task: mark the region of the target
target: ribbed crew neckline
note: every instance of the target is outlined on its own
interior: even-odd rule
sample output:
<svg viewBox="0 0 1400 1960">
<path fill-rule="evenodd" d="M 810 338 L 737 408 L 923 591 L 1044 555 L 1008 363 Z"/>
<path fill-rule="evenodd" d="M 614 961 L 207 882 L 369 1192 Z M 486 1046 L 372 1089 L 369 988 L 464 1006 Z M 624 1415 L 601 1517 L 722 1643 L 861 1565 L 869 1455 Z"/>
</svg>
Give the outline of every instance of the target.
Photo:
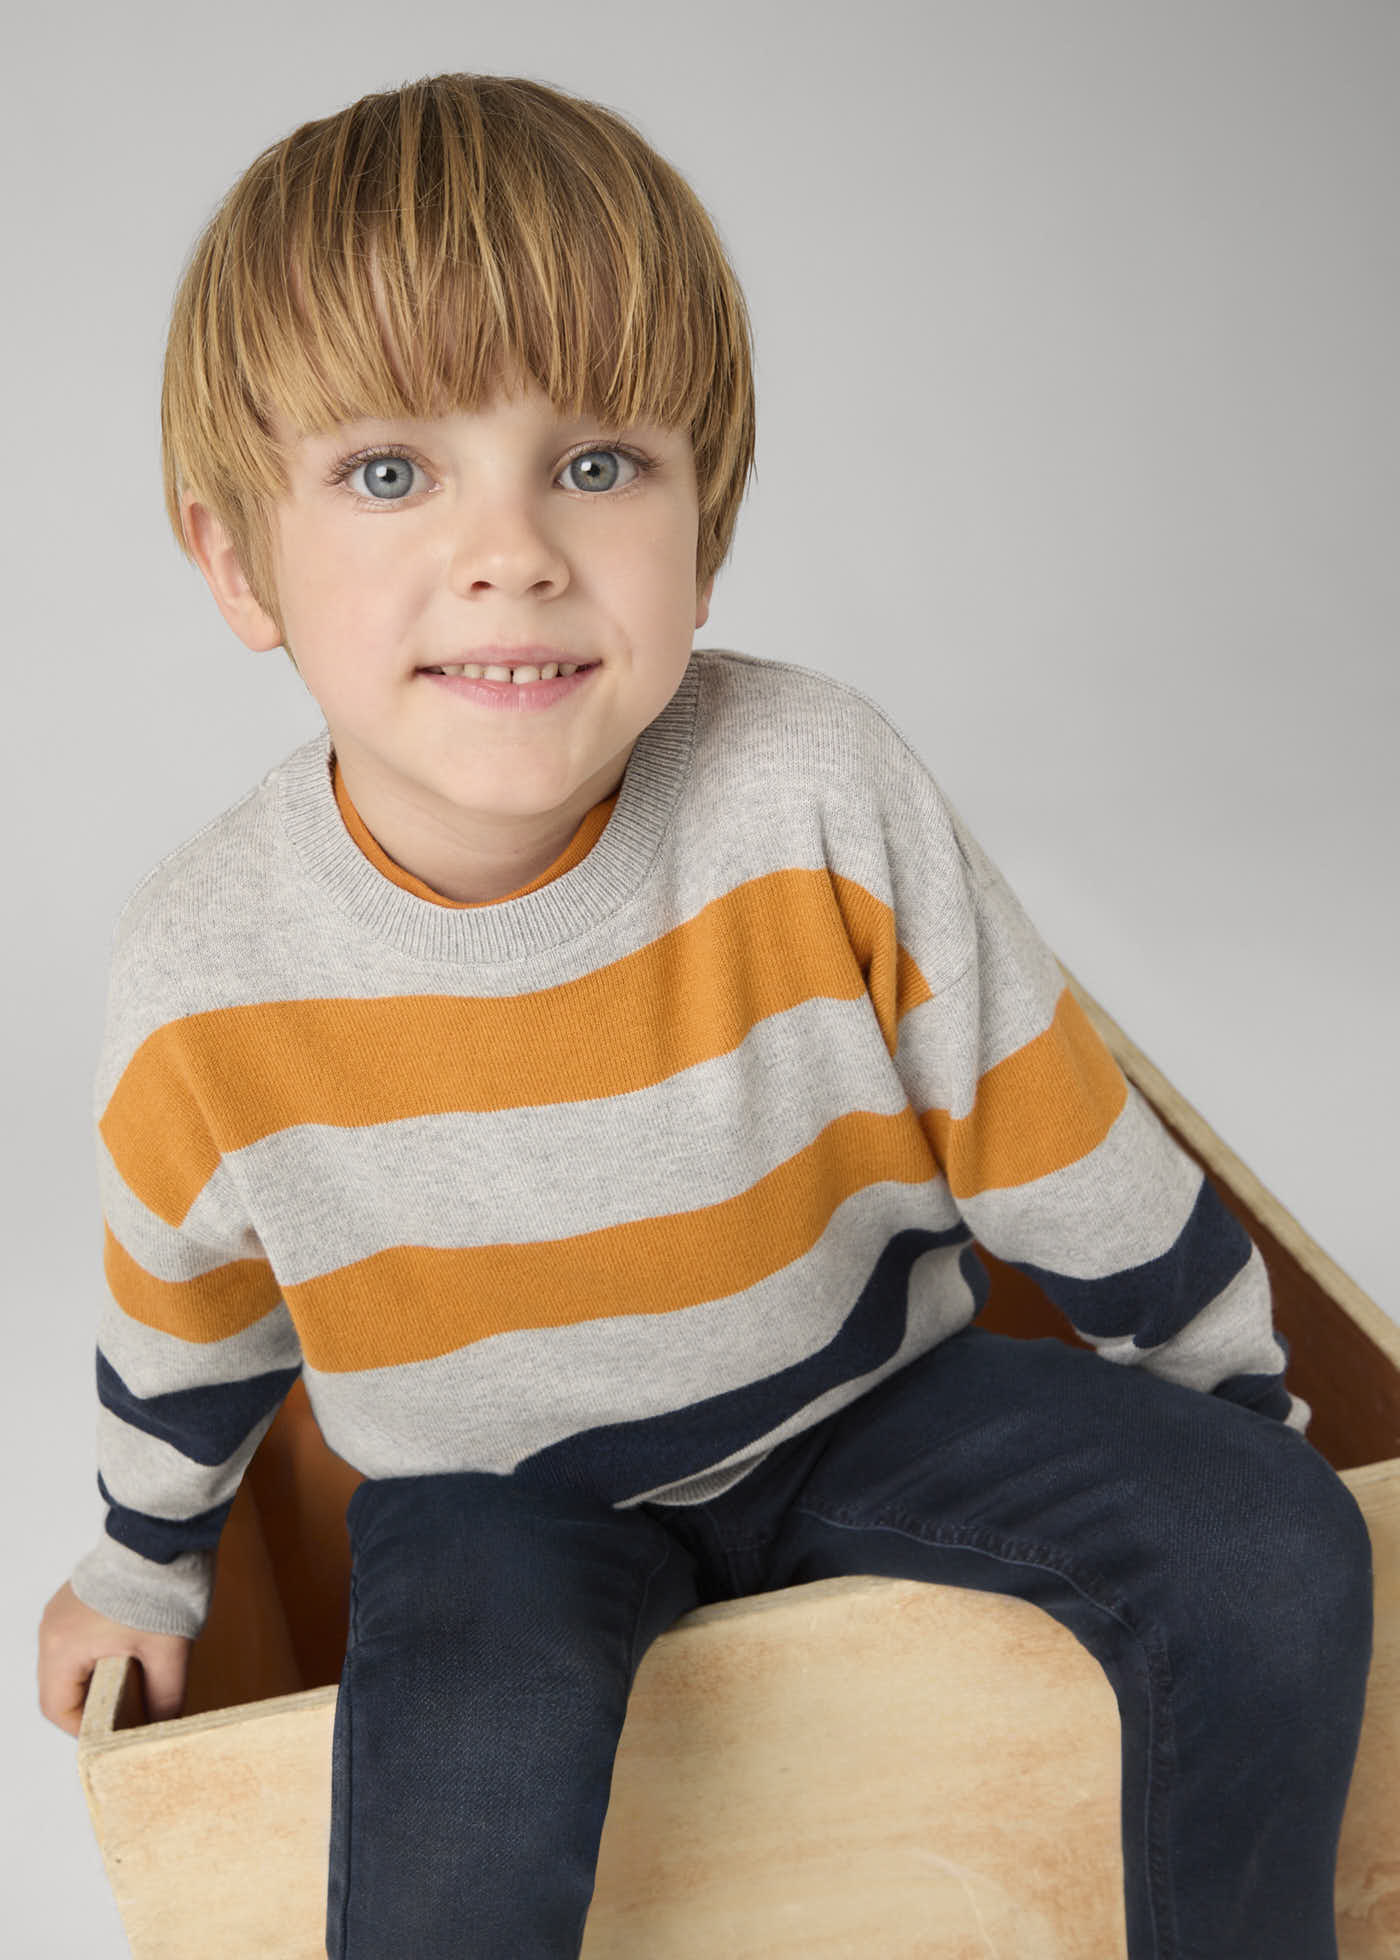
<svg viewBox="0 0 1400 1960">
<path fill-rule="evenodd" d="M 461 901 L 449 898 L 394 862 L 368 829 L 351 798 L 333 749 L 330 758 L 333 795 L 353 841 L 380 873 L 401 888 L 449 909 L 465 910 L 474 905 L 502 903 L 526 894 L 561 876 L 583 858 L 598 840 L 616 804 L 616 789 L 588 810 L 565 847 L 545 869 L 515 890 L 481 901 Z"/>
<path fill-rule="evenodd" d="M 414 958 L 464 964 L 505 964 L 557 947 L 595 926 L 636 892 L 652 863 L 680 793 L 693 751 L 701 670 L 694 653 L 675 694 L 659 716 L 641 732 L 629 758 L 611 815 L 594 845 L 576 865 L 545 884 L 489 904 L 458 909 L 419 896 L 391 881 L 367 858 L 348 831 L 333 791 L 331 737 L 326 730 L 294 752 L 277 774 L 278 803 L 283 827 L 304 868 L 337 906 L 373 934 Z"/>
</svg>

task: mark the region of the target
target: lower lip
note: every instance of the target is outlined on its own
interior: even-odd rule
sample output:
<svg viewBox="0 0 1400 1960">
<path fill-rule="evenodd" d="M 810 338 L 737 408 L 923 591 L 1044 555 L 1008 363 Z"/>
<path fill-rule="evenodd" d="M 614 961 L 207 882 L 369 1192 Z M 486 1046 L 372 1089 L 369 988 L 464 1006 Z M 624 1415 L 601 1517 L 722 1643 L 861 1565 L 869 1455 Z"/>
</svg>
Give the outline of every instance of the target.
<svg viewBox="0 0 1400 1960">
<path fill-rule="evenodd" d="M 594 666 L 578 670 L 572 675 L 526 683 L 488 681 L 425 671 L 421 675 L 441 688 L 488 708 L 509 712 L 527 712 L 549 708 L 578 691 L 598 669 Z"/>
</svg>

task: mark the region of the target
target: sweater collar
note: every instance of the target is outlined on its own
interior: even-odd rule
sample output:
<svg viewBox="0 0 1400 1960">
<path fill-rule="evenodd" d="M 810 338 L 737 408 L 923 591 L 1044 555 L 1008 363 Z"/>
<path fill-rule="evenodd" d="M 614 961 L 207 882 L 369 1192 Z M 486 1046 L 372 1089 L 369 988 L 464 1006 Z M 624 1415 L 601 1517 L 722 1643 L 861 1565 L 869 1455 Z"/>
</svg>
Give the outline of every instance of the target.
<svg viewBox="0 0 1400 1960">
<path fill-rule="evenodd" d="M 521 896 L 562 875 L 585 857 L 601 835 L 616 803 L 616 790 L 593 806 L 585 815 L 565 848 L 539 875 L 518 888 L 490 900 L 462 901 L 449 898 L 394 862 L 366 826 L 352 800 L 334 752 L 330 759 L 333 794 L 348 832 L 364 856 L 393 884 L 449 909 L 466 909 L 469 905 L 500 903 Z"/>
<path fill-rule="evenodd" d="M 273 787 L 285 833 L 306 871 L 337 906 L 365 929 L 414 958 L 468 964 L 505 964 L 557 946 L 593 928 L 632 897 L 650 870 L 683 786 L 694 745 L 701 667 L 694 653 L 674 697 L 637 739 L 604 830 L 581 860 L 556 878 L 488 905 L 456 909 L 402 888 L 376 868 L 348 831 L 333 793 L 331 736 L 326 730 L 294 752 L 274 775 Z"/>
</svg>

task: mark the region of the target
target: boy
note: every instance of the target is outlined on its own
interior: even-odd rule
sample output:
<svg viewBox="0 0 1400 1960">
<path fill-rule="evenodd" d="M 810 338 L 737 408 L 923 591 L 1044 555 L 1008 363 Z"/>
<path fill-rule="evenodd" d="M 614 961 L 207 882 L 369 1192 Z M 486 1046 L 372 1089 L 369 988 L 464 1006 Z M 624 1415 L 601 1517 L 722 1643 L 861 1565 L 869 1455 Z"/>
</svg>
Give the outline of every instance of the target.
<svg viewBox="0 0 1400 1960">
<path fill-rule="evenodd" d="M 694 649 L 754 455 L 745 305 L 706 215 L 679 177 L 613 114 L 527 81 L 448 75 L 356 103 L 266 151 L 213 218 L 176 299 L 162 408 L 169 512 L 231 626 L 252 649 L 287 647 L 328 726 L 153 873 L 128 904 L 117 937 L 98 1105 L 110 1289 L 98 1356 L 104 1536 L 49 1605 L 40 1639 L 43 1708 L 72 1730 L 97 1656 L 137 1654 L 158 1715 L 178 1708 L 188 1643 L 203 1621 L 217 1536 L 244 1465 L 298 1372 L 330 1444 L 367 1476 L 350 1504 L 354 1607 L 335 1730 L 327 1951 L 338 1960 L 576 1954 L 630 1681 L 648 1642 L 696 1603 L 856 1571 L 1015 1591 L 1067 1623 L 1106 1667 L 1122 1710 L 1126 1915 L 1132 1956 L 1334 1956 L 1331 1876 L 1364 1695 L 1370 1628 L 1369 1540 L 1349 1493 L 1303 1437 L 1259 1254 L 1104 1052 L 1017 902 L 909 748 L 862 695 L 796 665 Z M 972 1325 L 988 1284 L 973 1238 L 1036 1277 L 1093 1349 L 1001 1339 Z"/>
</svg>

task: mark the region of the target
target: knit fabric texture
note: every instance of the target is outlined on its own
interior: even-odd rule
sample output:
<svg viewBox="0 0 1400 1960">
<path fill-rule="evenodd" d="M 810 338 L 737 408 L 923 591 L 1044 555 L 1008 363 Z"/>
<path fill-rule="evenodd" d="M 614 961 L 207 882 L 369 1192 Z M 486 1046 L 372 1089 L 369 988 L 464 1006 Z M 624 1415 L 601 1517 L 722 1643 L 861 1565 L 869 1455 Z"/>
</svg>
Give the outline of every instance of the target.
<svg viewBox="0 0 1400 1960">
<path fill-rule="evenodd" d="M 542 879 L 494 904 L 449 905 L 390 868 L 336 793 L 328 734 L 308 742 L 144 880 L 119 920 L 96 1100 L 109 1293 L 98 1332 L 100 1540 L 72 1576 L 86 1603 L 131 1626 L 193 1635 L 206 1617 L 217 1537 L 249 1458 L 299 1372 L 329 1447 L 371 1478 L 475 1469 L 589 1492 L 614 1505 L 696 1501 L 726 1489 L 777 1444 L 855 1399 L 972 1320 L 989 1290 L 977 1244 L 1030 1274 L 1099 1354 L 1304 1428 L 1308 1408 L 1287 1392 L 1261 1254 L 1107 1052 L 1021 906 L 903 737 L 857 689 L 797 666 L 716 650 L 695 652 L 677 694 L 636 743 L 621 784 Z"/>
</svg>

